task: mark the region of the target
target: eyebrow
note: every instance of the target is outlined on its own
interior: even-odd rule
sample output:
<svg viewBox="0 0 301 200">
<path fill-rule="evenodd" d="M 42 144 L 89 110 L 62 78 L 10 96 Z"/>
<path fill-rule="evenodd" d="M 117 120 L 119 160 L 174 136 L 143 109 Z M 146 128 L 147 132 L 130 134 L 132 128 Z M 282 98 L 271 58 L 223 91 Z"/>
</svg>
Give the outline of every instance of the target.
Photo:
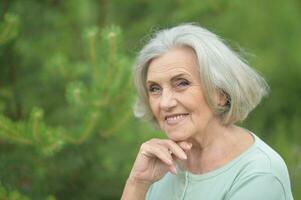
<svg viewBox="0 0 301 200">
<path fill-rule="evenodd" d="M 178 74 L 172 77 L 171 80 L 172 81 L 173 81 L 180 78 L 184 76 L 188 76 L 189 75 L 185 73 L 181 73 L 179 74 Z M 151 83 L 157 83 L 155 81 L 149 80 L 146 82 L 150 84 Z"/>
</svg>

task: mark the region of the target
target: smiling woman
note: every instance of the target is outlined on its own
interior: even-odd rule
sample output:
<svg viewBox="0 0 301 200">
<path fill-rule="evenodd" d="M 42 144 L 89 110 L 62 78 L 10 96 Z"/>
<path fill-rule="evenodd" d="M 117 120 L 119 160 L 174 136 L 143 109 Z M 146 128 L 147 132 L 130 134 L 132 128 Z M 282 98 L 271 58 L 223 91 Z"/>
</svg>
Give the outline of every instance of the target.
<svg viewBox="0 0 301 200">
<path fill-rule="evenodd" d="M 156 120 L 159 124 L 162 130 L 167 134 L 168 138 L 174 141 L 184 141 L 188 139 L 198 132 L 205 128 L 215 117 L 213 112 L 209 107 L 204 98 L 201 85 L 202 85 L 199 74 L 195 55 L 192 49 L 188 47 L 179 47 L 170 50 L 158 58 L 153 60 L 149 65 L 147 76 L 147 84 L 149 100 L 149 104 Z"/>
<path fill-rule="evenodd" d="M 123 192 L 122 200 L 149 199 L 149 200 L 198 199 L 214 200 L 227 199 L 236 200 L 247 199 L 263 199 L 268 200 L 281 199 L 292 200 L 289 176 L 286 165 L 279 155 L 252 132 L 235 125 L 236 122 L 244 120 L 247 116 L 267 93 L 268 87 L 264 79 L 255 72 L 221 41 L 216 35 L 201 27 L 195 25 L 187 24 L 158 32 L 141 51 L 137 58 L 137 62 L 135 66 L 135 82 L 138 92 L 138 100 L 134 110 L 137 117 L 151 121 L 167 135 L 166 139 L 152 139 L 142 144 Z"/>
</svg>

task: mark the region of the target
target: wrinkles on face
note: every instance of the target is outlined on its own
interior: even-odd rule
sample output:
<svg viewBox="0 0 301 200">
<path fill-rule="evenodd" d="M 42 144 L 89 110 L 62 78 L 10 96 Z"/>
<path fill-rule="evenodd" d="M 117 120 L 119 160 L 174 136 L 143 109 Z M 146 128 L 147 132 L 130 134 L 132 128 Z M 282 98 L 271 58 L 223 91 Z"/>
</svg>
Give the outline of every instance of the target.
<svg viewBox="0 0 301 200">
<path fill-rule="evenodd" d="M 183 140 L 192 137 L 201 132 L 205 129 L 213 114 L 205 100 L 203 93 L 200 73 L 197 60 L 193 50 L 186 48 L 181 48 L 177 49 L 173 49 L 152 61 L 149 66 L 146 79 L 148 90 L 150 107 L 157 121 L 169 138 L 176 140 Z M 176 118 L 167 120 L 167 117 L 177 116 L 184 115 L 184 116 Z"/>
<path fill-rule="evenodd" d="M 190 86 L 200 86 L 201 84 L 201 80 L 199 75 L 199 71 L 195 68 L 198 68 L 194 66 L 186 67 L 176 67 L 168 65 L 167 67 L 153 67 L 149 69 L 147 76 L 147 83 L 156 83 L 162 85 L 170 85 L 174 79 L 175 80 L 184 79 L 190 82 Z"/>
<path fill-rule="evenodd" d="M 168 65 L 170 66 L 162 67 L 150 68 L 148 72 L 147 81 L 158 82 L 167 81 L 165 80 L 170 80 L 175 76 L 180 75 L 178 74 L 183 74 L 188 77 L 191 78 L 194 76 L 183 67 L 176 67 L 172 66 Z"/>
<path fill-rule="evenodd" d="M 186 55 L 181 55 L 177 53 L 176 53 L 171 56 L 166 56 L 166 53 L 161 56 L 155 59 L 150 62 L 147 74 L 147 80 L 151 80 L 155 78 L 165 78 L 168 80 L 177 75 L 181 73 L 186 74 L 190 77 L 198 81 L 200 80 L 198 66 L 197 60 L 195 55 L 194 54 L 193 50 L 192 50 L 188 48 L 184 48 L 187 50 Z M 183 56 L 189 56 L 193 59 L 183 59 L 182 60 Z M 166 76 L 168 77 L 164 77 L 164 75 Z"/>
</svg>

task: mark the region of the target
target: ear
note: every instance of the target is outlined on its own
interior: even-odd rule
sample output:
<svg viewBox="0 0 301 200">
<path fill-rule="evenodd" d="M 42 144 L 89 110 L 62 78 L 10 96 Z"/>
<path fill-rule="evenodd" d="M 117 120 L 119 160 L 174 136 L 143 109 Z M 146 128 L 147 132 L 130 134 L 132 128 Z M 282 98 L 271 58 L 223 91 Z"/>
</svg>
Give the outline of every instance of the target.
<svg viewBox="0 0 301 200">
<path fill-rule="evenodd" d="M 216 98 L 217 102 L 217 105 L 220 106 L 225 106 L 228 102 L 229 98 L 228 100 L 228 94 L 222 90 L 220 89 L 218 90 L 217 91 L 217 100 Z"/>
</svg>

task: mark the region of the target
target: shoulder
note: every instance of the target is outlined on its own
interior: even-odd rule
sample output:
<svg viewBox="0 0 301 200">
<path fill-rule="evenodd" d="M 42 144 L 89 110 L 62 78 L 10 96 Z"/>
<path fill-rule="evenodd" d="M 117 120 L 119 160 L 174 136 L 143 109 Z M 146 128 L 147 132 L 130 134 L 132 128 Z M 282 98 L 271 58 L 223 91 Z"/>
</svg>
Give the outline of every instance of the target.
<svg viewBox="0 0 301 200">
<path fill-rule="evenodd" d="M 277 199 L 282 200 L 292 200 L 289 198 L 290 194 L 291 193 L 287 193 L 281 181 L 278 177 L 272 174 L 266 173 L 254 173 L 239 180 L 235 183 L 227 194 L 226 199 L 236 200 L 245 199 L 258 199 L 273 200 Z"/>
<path fill-rule="evenodd" d="M 288 171 L 287 167 L 284 161 L 280 155 L 273 149 L 254 134 L 253 135 L 255 141 L 249 152 L 245 155 L 240 163 L 241 165 L 237 174 L 230 189 L 229 194 L 230 196 L 237 195 L 241 198 L 247 193 L 254 192 L 255 198 L 273 199 L 273 197 L 279 197 L 278 199 L 291 199 L 291 189 Z M 265 190 L 268 186 L 269 190 Z M 279 198 L 282 196 L 284 198 Z"/>
<path fill-rule="evenodd" d="M 272 174 L 279 178 L 280 179 L 287 179 L 288 177 L 288 172 L 287 167 L 284 160 L 283 159 L 277 152 L 268 145 L 257 136 L 253 133 L 254 140 L 255 140 L 251 150 L 245 157 L 244 160 L 244 166 L 241 170 L 247 175 L 252 174 Z"/>
</svg>

